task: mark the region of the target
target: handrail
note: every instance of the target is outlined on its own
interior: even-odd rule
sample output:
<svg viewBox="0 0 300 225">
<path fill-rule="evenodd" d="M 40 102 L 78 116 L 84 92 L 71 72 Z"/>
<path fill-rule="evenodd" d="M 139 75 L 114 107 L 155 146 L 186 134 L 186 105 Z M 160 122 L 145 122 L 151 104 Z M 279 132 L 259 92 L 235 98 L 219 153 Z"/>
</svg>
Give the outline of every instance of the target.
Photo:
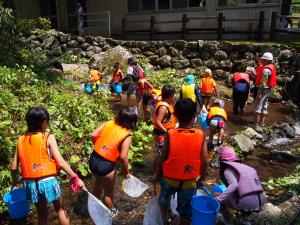
<svg viewBox="0 0 300 225">
<path fill-rule="evenodd" d="M 157 21 L 154 23 L 159 24 L 168 23 L 166 24 L 171 23 L 182 23 L 182 20 L 175 20 L 171 21 Z"/>
<path fill-rule="evenodd" d="M 300 21 L 300 16 L 296 17 L 298 16 L 290 16 L 278 15 L 277 18 L 282 18 L 295 19 L 299 19 Z"/>
<path fill-rule="evenodd" d="M 195 20 L 208 19 L 218 19 L 218 17 L 216 16 L 204 16 L 202 17 L 188 17 L 187 19 L 191 20 Z"/>
</svg>

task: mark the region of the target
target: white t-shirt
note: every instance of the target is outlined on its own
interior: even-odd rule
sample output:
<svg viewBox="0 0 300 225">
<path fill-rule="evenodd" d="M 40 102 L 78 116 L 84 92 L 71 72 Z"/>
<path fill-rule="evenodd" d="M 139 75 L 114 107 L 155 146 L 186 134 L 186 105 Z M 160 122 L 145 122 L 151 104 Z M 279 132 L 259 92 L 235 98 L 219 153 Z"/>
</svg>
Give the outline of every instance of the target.
<svg viewBox="0 0 300 225">
<path fill-rule="evenodd" d="M 264 88 L 269 88 L 268 83 L 268 81 L 271 75 L 272 75 L 272 71 L 270 69 L 266 68 L 262 71 L 262 78 L 261 83 Z"/>
<path fill-rule="evenodd" d="M 127 74 L 132 75 L 133 75 L 133 67 L 131 66 L 129 66 L 127 70 Z M 136 66 L 140 67 L 143 72 L 144 72 L 142 68 L 143 67 L 141 67 L 138 65 Z"/>
</svg>

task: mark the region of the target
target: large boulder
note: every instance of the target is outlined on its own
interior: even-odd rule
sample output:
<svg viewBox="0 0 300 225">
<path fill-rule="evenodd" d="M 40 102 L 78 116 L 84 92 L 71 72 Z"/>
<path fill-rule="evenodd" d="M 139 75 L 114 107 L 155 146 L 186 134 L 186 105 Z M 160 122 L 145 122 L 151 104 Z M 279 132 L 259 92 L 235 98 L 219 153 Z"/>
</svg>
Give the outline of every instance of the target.
<svg viewBox="0 0 300 225">
<path fill-rule="evenodd" d="M 230 53 L 230 59 L 233 61 L 241 59 L 241 53 L 240 55 L 239 51 L 234 51 Z"/>
<path fill-rule="evenodd" d="M 281 102 L 283 98 L 282 97 L 281 93 L 282 91 L 280 87 L 274 87 L 276 88 L 272 88 L 269 98 L 269 101 L 273 103 Z"/>
<path fill-rule="evenodd" d="M 172 47 L 169 47 L 168 52 L 168 54 L 172 57 L 178 57 L 179 56 L 179 52 L 176 48 Z"/>
<path fill-rule="evenodd" d="M 219 48 L 220 43 L 216 41 L 205 41 L 203 47 L 204 50 L 211 52 L 216 52 Z"/>
<path fill-rule="evenodd" d="M 228 53 L 233 51 L 234 49 L 234 47 L 232 43 L 225 41 L 224 41 L 220 43 L 220 49 Z"/>
<path fill-rule="evenodd" d="M 278 60 L 282 62 L 283 61 L 288 61 L 292 58 L 293 54 L 292 51 L 291 51 L 287 49 L 286 49 L 282 51 L 281 52 L 278 57 Z"/>
<path fill-rule="evenodd" d="M 196 50 L 200 49 L 199 48 L 198 42 L 194 41 L 190 41 L 187 46 L 188 49 Z"/>
<path fill-rule="evenodd" d="M 215 70 L 219 68 L 219 62 L 213 59 L 210 59 L 206 61 L 205 60 L 204 65 L 212 70 Z"/>
<path fill-rule="evenodd" d="M 173 44 L 174 47 L 178 49 L 183 49 L 187 47 L 188 44 L 189 43 L 183 40 L 175 40 Z"/>
<path fill-rule="evenodd" d="M 202 40 L 198 40 L 198 48 L 201 50 L 202 49 L 204 45 L 204 41 Z"/>
<path fill-rule="evenodd" d="M 76 39 L 79 44 L 85 43 L 85 38 L 81 36 L 77 36 Z"/>
<path fill-rule="evenodd" d="M 54 43 L 55 39 L 55 37 L 53 36 L 51 36 L 46 39 L 44 39 L 44 47 L 46 48 L 50 48 L 53 43 Z"/>
<path fill-rule="evenodd" d="M 195 50 L 189 49 L 188 48 L 184 50 L 183 53 L 184 56 L 189 59 L 198 58 L 199 56 L 199 52 Z"/>
<path fill-rule="evenodd" d="M 84 43 L 80 45 L 80 48 L 83 50 L 87 50 L 90 46 L 90 44 L 86 43 Z"/>
<path fill-rule="evenodd" d="M 158 55 L 151 55 L 149 58 L 150 65 L 151 64 L 155 66 L 158 65 L 158 61 L 159 57 Z"/>
<path fill-rule="evenodd" d="M 142 53 L 147 57 L 151 57 L 149 56 L 156 55 L 154 53 L 150 51 L 147 51 Z"/>
<path fill-rule="evenodd" d="M 233 67 L 233 63 L 229 60 L 223 60 L 221 61 L 220 62 L 220 68 L 227 71 L 231 71 L 232 67 Z"/>
<path fill-rule="evenodd" d="M 79 45 L 77 41 L 76 40 L 72 40 L 68 42 L 68 46 L 73 48 L 77 48 Z"/>
<path fill-rule="evenodd" d="M 71 35 L 70 34 L 66 34 L 62 32 L 58 32 L 58 39 L 60 42 L 61 43 L 66 43 L 71 40 Z"/>
<path fill-rule="evenodd" d="M 228 72 L 226 72 L 220 69 L 218 69 L 213 71 L 213 76 L 215 80 L 223 80 L 227 78 L 228 75 L 229 77 Z"/>
<path fill-rule="evenodd" d="M 218 60 L 219 61 L 226 60 L 228 57 L 226 52 L 219 50 L 220 51 L 216 51 L 216 53 L 214 55 L 214 59 Z"/>
<path fill-rule="evenodd" d="M 183 59 L 181 60 L 174 60 L 172 63 L 173 68 L 176 69 L 185 69 L 189 67 L 190 63 L 188 59 Z"/>
<path fill-rule="evenodd" d="M 171 61 L 172 57 L 168 55 L 166 55 L 161 57 L 157 60 L 157 64 L 163 68 L 170 67 L 171 67 Z"/>
<path fill-rule="evenodd" d="M 256 55 L 254 53 L 250 52 L 245 52 L 244 55 L 243 59 L 248 60 L 255 60 L 256 59 Z"/>
<path fill-rule="evenodd" d="M 199 58 L 195 58 L 197 59 L 191 59 L 191 61 L 190 62 L 192 67 L 196 69 L 197 68 L 202 66 L 202 60 Z"/>
<path fill-rule="evenodd" d="M 201 50 L 200 53 L 200 58 L 203 60 L 207 60 L 211 59 L 212 55 L 209 51 L 203 50 Z"/>
</svg>

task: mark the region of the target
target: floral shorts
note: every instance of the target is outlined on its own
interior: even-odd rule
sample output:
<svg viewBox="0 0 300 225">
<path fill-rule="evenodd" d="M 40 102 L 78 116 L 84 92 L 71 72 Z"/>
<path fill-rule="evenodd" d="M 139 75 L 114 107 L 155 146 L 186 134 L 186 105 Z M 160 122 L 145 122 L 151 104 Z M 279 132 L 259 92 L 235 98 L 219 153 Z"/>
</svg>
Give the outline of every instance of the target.
<svg viewBox="0 0 300 225">
<path fill-rule="evenodd" d="M 26 180 L 26 185 L 27 199 L 31 200 L 33 204 L 36 204 L 41 198 L 45 198 L 48 203 L 52 203 L 54 201 L 59 199 L 61 195 L 61 191 L 60 182 L 54 177 L 49 177 L 51 178 L 47 178 L 39 180 Z"/>
</svg>

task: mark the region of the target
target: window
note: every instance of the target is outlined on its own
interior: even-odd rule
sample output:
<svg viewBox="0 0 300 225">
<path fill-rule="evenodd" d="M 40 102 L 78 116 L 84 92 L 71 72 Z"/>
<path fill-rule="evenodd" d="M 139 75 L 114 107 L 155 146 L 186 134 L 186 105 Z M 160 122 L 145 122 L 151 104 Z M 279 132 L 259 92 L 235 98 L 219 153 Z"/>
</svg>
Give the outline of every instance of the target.
<svg viewBox="0 0 300 225">
<path fill-rule="evenodd" d="M 172 4 L 173 2 L 172 8 L 176 8 L 174 9 L 179 8 L 187 8 L 187 0 L 173 0 Z"/>
<path fill-rule="evenodd" d="M 142 10 L 155 10 L 155 0 L 142 0 Z"/>
<path fill-rule="evenodd" d="M 236 0 L 218 0 L 218 5 L 221 6 L 236 6 Z"/>
<path fill-rule="evenodd" d="M 205 7 L 205 5 L 206 1 L 204 0 L 189 0 L 189 7 Z"/>
<path fill-rule="evenodd" d="M 251 4 L 258 3 L 258 0 L 237 0 L 237 4 Z"/>
<path fill-rule="evenodd" d="M 263 5 L 265 3 L 279 3 L 279 0 L 262 0 Z"/>
<path fill-rule="evenodd" d="M 159 10 L 166 9 L 170 9 L 170 4 L 169 0 L 158 0 L 158 8 Z"/>
<path fill-rule="evenodd" d="M 140 0 L 127 0 L 128 13 L 129 12 L 136 12 L 140 10 Z"/>
</svg>

